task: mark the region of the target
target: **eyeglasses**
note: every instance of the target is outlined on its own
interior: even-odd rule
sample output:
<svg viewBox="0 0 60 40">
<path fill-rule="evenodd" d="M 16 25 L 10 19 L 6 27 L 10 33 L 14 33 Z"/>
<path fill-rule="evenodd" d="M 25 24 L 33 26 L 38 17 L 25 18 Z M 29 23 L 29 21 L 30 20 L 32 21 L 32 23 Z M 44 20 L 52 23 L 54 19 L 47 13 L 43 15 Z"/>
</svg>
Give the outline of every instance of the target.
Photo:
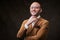
<svg viewBox="0 0 60 40">
<path fill-rule="evenodd" d="M 39 7 L 30 7 L 30 9 L 36 8 L 35 9 L 41 8 Z"/>
</svg>

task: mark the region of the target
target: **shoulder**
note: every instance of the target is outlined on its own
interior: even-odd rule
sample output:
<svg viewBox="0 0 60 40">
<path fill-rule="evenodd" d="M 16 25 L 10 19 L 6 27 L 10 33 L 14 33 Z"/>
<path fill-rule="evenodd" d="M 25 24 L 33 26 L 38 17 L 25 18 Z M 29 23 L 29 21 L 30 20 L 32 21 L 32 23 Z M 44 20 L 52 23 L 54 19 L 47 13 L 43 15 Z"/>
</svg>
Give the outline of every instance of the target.
<svg viewBox="0 0 60 40">
<path fill-rule="evenodd" d="M 24 19 L 22 23 L 26 23 L 28 20 L 29 19 L 25 19 L 25 21 Z"/>
<path fill-rule="evenodd" d="M 45 25 L 49 24 L 49 21 L 43 18 L 40 18 L 38 22 L 38 24 L 42 25 L 47 24 Z"/>
<path fill-rule="evenodd" d="M 49 21 L 43 18 L 41 18 L 41 21 L 44 23 L 48 23 Z"/>
</svg>

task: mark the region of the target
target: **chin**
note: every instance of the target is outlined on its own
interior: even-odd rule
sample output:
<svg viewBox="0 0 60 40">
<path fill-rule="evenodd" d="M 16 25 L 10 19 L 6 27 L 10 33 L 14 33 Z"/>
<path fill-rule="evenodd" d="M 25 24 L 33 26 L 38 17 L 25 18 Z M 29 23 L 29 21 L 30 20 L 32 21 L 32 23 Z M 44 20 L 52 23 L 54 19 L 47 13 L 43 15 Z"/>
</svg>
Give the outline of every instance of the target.
<svg viewBox="0 0 60 40">
<path fill-rule="evenodd" d="M 32 16 L 36 16 L 34 15 L 32 14 Z"/>
<path fill-rule="evenodd" d="M 32 17 L 33 16 L 37 15 L 37 13 L 31 13 Z"/>
</svg>

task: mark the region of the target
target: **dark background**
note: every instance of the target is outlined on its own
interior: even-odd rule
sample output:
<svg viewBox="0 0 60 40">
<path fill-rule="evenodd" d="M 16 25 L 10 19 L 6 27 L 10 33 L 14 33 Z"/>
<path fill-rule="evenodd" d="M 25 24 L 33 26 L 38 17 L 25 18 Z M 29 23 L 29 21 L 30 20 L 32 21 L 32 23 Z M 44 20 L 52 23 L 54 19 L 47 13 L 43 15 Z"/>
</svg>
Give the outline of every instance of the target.
<svg viewBox="0 0 60 40">
<path fill-rule="evenodd" d="M 28 18 L 29 18 L 30 14 L 29 11 L 29 7 L 30 3 L 34 1 L 35 0 L 4 0 L 0 1 L 0 40 L 18 40 L 16 37 L 17 32 L 21 25 L 22 21 Z M 43 12 L 42 12 L 41 16 L 46 19 L 50 22 L 49 27 L 47 40 L 58 40 L 60 36 L 60 28 L 59 26 L 60 22 L 59 24 L 60 18 L 59 11 L 60 13 L 59 9 L 60 5 L 59 6 L 59 1 L 57 0 L 51 0 L 53 1 L 49 0 L 39 0 L 37 1 L 41 2 L 43 8 Z"/>
</svg>

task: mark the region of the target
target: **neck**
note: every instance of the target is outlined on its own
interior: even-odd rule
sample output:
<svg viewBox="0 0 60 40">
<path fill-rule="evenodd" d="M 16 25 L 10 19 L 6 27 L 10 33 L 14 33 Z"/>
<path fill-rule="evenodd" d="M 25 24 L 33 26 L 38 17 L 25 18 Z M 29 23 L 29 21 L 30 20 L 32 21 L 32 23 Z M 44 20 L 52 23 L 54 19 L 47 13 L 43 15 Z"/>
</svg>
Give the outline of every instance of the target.
<svg viewBox="0 0 60 40">
<path fill-rule="evenodd" d="M 39 13 L 38 15 L 30 15 L 33 16 L 38 17 Z"/>
</svg>

